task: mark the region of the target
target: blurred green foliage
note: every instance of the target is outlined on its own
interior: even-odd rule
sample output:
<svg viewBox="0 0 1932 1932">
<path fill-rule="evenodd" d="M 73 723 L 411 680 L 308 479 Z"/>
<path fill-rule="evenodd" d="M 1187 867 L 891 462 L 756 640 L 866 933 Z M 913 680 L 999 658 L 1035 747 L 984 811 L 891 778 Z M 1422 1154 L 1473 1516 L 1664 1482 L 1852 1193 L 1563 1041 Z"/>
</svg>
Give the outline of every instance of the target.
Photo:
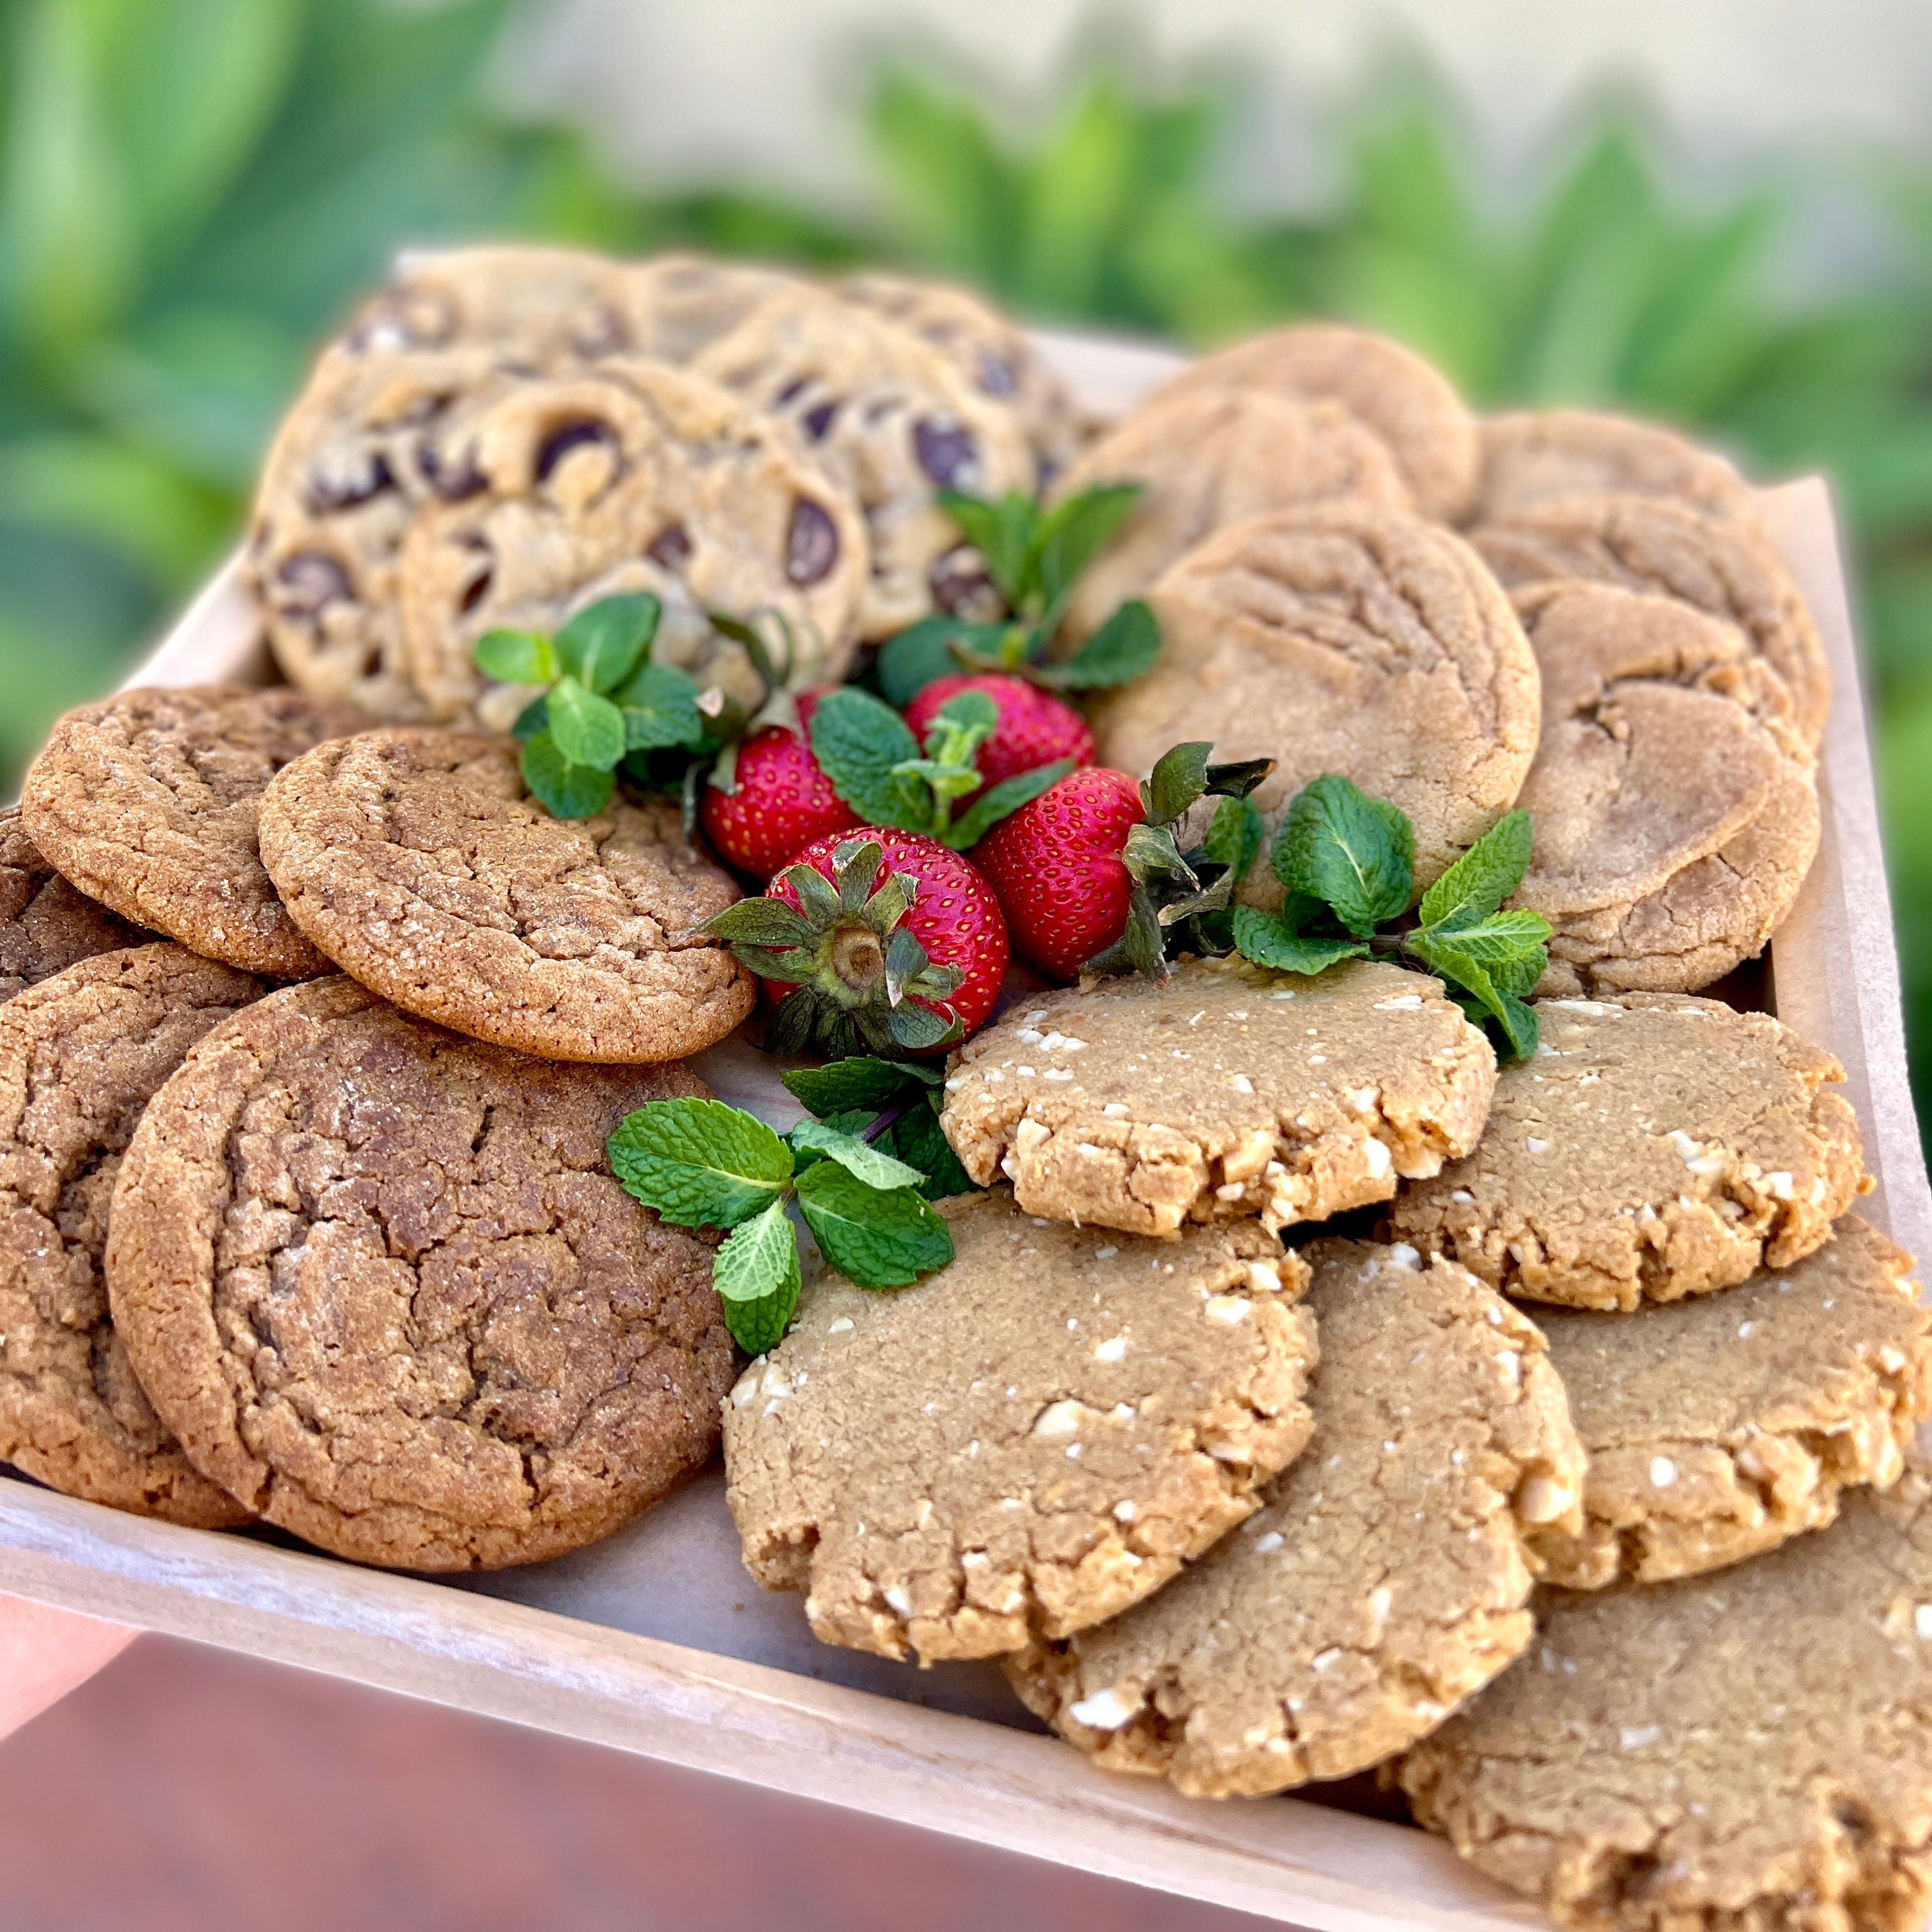
<svg viewBox="0 0 1932 1932">
<path fill-rule="evenodd" d="M 1096 64 L 1048 116 L 1016 131 L 976 92 L 940 74 L 899 66 L 878 74 L 866 110 L 877 177 L 873 212 L 853 220 L 742 190 L 656 196 L 614 180 L 574 128 L 515 124 L 490 104 L 484 77 L 511 0 L 396 7 L 380 0 L 0 0 L 0 770 L 16 770 L 56 710 L 104 686 L 238 530 L 255 464 L 314 345 L 400 243 L 490 235 L 542 236 L 625 251 L 684 244 L 830 266 L 884 259 L 961 277 L 1033 315 L 1213 343 L 1297 313 L 1335 313 L 1391 330 L 1439 360 L 1478 403 L 1582 401 L 1622 405 L 1691 425 L 1762 473 L 1828 468 L 1846 514 L 1877 707 L 1893 864 L 1919 1060 L 1932 1066 L 1932 172 L 1904 167 L 1829 184 L 1880 242 L 1856 277 L 1807 290 L 1789 265 L 1820 179 L 1778 164 L 1716 204 L 1688 192 L 1636 118 L 1602 115 L 1513 214 L 1488 206 L 1453 117 L 1423 88 L 1396 87 L 1337 139 L 1337 191 L 1317 214 L 1295 221 L 1243 214 L 1220 186 L 1238 112 L 1213 86 L 1160 92 Z"/>
</svg>

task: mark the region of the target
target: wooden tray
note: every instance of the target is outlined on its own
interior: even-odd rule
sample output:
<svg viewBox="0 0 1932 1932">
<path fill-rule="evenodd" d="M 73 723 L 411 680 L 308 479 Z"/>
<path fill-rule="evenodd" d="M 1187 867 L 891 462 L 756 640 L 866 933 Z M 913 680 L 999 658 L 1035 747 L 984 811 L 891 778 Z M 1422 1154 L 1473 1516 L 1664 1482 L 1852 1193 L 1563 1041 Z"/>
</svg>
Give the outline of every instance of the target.
<svg viewBox="0 0 1932 1932">
<path fill-rule="evenodd" d="M 0 1475 L 0 1591 L 230 1648 L 924 1826 L 1327 1932 L 1536 1924 L 1540 1915 L 1460 1864 L 1444 1844 L 1415 1829 L 1303 1797 L 1216 1804 L 1184 1798 L 1161 1784 L 1102 1774 L 1038 1730 L 990 1665 L 915 1668 L 818 1645 L 796 1598 L 766 1596 L 744 1574 L 715 1467 L 620 1536 L 550 1564 L 482 1577 L 436 1581 L 361 1569 L 302 1550 L 271 1532 L 224 1535 L 179 1528 L 56 1496 L 19 1478 Z M 1780 1016 L 1841 1058 L 1878 1187 L 1862 1210 L 1916 1253 L 1932 1253 L 1932 1209 L 1906 1075 L 1900 997 L 1856 650 L 1828 491 L 1814 478 L 1762 493 L 1761 508 L 1817 615 L 1830 651 L 1835 692 L 1822 764 L 1822 846 L 1802 896 L 1771 950 L 1769 1001 Z M 256 617 L 231 562 L 132 680 L 169 685 L 272 676 Z M 1040 338 L 1094 418 L 1115 416 L 1176 365 L 1166 352 L 1084 338 Z M 797 1112 L 753 1052 L 726 1044 L 698 1063 L 720 1094 L 788 1125 Z"/>
</svg>

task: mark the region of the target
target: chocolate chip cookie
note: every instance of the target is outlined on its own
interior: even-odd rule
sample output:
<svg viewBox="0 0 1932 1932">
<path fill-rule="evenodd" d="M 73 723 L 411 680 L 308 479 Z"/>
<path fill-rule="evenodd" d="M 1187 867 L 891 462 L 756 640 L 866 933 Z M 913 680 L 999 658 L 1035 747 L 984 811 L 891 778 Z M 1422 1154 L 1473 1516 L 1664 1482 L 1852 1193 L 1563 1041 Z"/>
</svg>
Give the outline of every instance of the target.
<svg viewBox="0 0 1932 1932">
<path fill-rule="evenodd" d="M 1695 998 L 1634 994 L 1611 1001 L 1542 1001 L 1539 1054 L 1499 1076 L 1484 1136 L 1472 1154 L 1402 1192 L 1389 1212 L 1395 1238 L 1448 1255 L 1505 1292 L 1562 1305 L 1623 1310 L 1733 1286 L 1760 1266 L 1784 1268 L 1820 1246 L 1868 1180 L 1852 1108 L 1828 1087 L 1844 1077 L 1838 1061 L 1769 1016 Z"/>
<path fill-rule="evenodd" d="M 1828 1244 L 1783 1272 L 1761 1272 L 1730 1292 L 1645 1311 L 1640 1317 L 1541 1311 L 1538 1316 L 1588 1460 L 1581 1532 L 1542 1532 L 1532 1541 L 1550 1581 L 1575 1588 L 1600 1588 L 1623 1575 L 1646 1583 L 1699 1573 L 1756 1555 L 1835 1519 L 1844 1490 L 1898 1480 L 1917 1425 L 1932 1411 L 1932 1314 L 1916 1303 L 1912 1259 L 1856 1215 L 1845 1216 Z"/>
<path fill-rule="evenodd" d="M 969 1174 L 982 1186 L 1004 1174 L 1028 1212 L 1147 1235 L 1168 1233 L 1186 1222 L 1258 1216 L 1270 1231 L 1390 1197 L 1401 1177 L 1426 1176 L 1478 1143 L 1496 1078 L 1494 1050 L 1432 979 L 1378 962 L 1348 961 L 1312 978 L 1277 974 L 1234 958 L 1185 962 L 1164 984 L 1138 976 L 1106 979 L 1017 1004 L 966 1044 L 951 1064 L 940 1125 Z"/>
<path fill-rule="evenodd" d="M 604 812 L 583 821 L 553 819 L 524 790 L 514 742 L 459 731 L 392 729 L 324 746 L 282 774 L 263 803 L 262 855 L 296 922 L 342 969 L 408 1011 L 507 1047 L 565 1060 L 648 1063 L 674 1059 L 721 1040 L 748 1014 L 755 983 L 724 948 L 694 930 L 740 896 L 727 874 L 685 842 L 674 804 L 614 800 Z"/>
<path fill-rule="evenodd" d="M 1481 472 L 1469 520 L 1477 524 L 1506 520 L 1520 511 L 1566 497 L 1606 492 L 1665 497 L 1710 514 L 1756 520 L 1749 488 L 1732 464 L 1660 424 L 1586 410 L 1515 411 L 1486 418 L 1480 425 Z"/>
<path fill-rule="evenodd" d="M 1034 1220 L 1003 1190 L 942 1203 L 957 1251 L 952 1263 L 913 1288 L 867 1292 L 831 1275 L 806 1290 L 797 1324 L 776 1350 L 746 1370 L 724 1412 L 729 1498 L 750 1570 L 766 1588 L 805 1591 L 812 1628 L 825 1642 L 927 1662 L 1012 1652 L 1035 1633 L 1061 1636 L 1118 1613 L 1162 1586 L 1256 1508 L 1257 1486 L 1300 1451 L 1310 1426 L 1303 1392 L 1316 1353 L 1313 1322 L 1294 1304 L 1308 1270 L 1252 1222 L 1152 1244 Z"/>
<path fill-rule="evenodd" d="M 1452 1264 L 1419 1264 L 1414 1250 L 1323 1240 L 1305 1250 L 1322 1357 L 1311 1396 L 1316 1430 L 1306 1450 L 1268 1486 L 1262 1509 L 1159 1594 L 1113 1622 L 1058 1643 L 1037 1643 L 1006 1667 L 1025 1702 L 1104 1768 L 1165 1777 L 1191 1796 L 1257 1795 L 1361 1770 L 1428 1732 L 1522 1652 L 1534 1636 L 1527 1534 L 1576 1521 L 1583 1456 L 1537 1329 L 1507 1303 Z"/>
<path fill-rule="evenodd" d="M 94 955 L 139 945 L 153 937 L 117 917 L 98 902 L 78 892 L 58 872 L 27 836 L 16 807 L 0 810 L 0 1003 L 49 976 Z"/>
<path fill-rule="evenodd" d="M 149 1405 L 110 1313 L 103 1265 L 112 1192 L 130 1139 L 147 1103 L 197 1040 L 266 990 L 259 980 L 165 942 L 100 955 L 52 976 L 0 1008 L 0 1457 L 64 1493 L 191 1526 L 223 1528 L 247 1520 L 248 1511 L 196 1471 Z"/>
<path fill-rule="evenodd" d="M 373 721 L 356 706 L 289 689 L 209 686 L 131 691 L 65 714 L 26 774 L 22 803 L 22 822 L 33 841 L 72 884 L 130 921 L 173 938 L 202 955 L 272 977 L 298 978 L 328 970 L 328 960 L 309 943 L 283 906 L 257 854 L 257 818 L 264 791 L 277 772 L 319 744 L 365 729 Z"/>
<path fill-rule="evenodd" d="M 710 1240 L 659 1222 L 604 1171 L 604 1140 L 623 1114 L 647 1101 L 705 1091 L 682 1068 L 590 1068 L 536 1062 L 413 1020 L 339 976 L 275 993 L 212 1032 L 150 1104 L 116 1182 L 106 1260 L 114 1318 L 144 1387 L 198 1469 L 270 1520 L 326 1550 L 362 1562 L 427 1570 L 490 1568 L 550 1558 L 620 1528 L 712 1453 L 734 1358 L 712 1278 Z"/>
</svg>

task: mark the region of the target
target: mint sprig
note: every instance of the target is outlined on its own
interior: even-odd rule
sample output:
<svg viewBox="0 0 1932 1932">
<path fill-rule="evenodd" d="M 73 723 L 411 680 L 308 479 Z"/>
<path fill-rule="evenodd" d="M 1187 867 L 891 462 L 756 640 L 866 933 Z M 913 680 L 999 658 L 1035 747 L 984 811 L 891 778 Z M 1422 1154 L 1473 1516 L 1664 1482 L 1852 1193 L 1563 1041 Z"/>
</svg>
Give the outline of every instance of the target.
<svg viewBox="0 0 1932 1932">
<path fill-rule="evenodd" d="M 822 1120 L 803 1121 L 784 1137 L 750 1114 L 713 1100 L 685 1099 L 649 1102 L 622 1120 L 606 1142 L 610 1167 L 626 1190 L 676 1225 L 729 1230 L 717 1253 L 713 1273 L 729 1330 L 748 1353 L 765 1353 L 781 1340 L 799 1300 L 802 1271 L 790 1205 L 795 1204 L 828 1262 L 857 1286 L 874 1290 L 904 1286 L 952 1259 L 950 1231 L 920 1191 L 929 1177 L 868 1139 Z"/>
<path fill-rule="evenodd" d="M 1370 798 L 1349 780 L 1332 773 L 1317 778 L 1295 796 L 1272 844 L 1270 862 L 1287 896 L 1280 914 L 1238 907 L 1231 922 L 1233 947 L 1258 965 L 1311 975 L 1344 959 L 1378 952 L 1405 955 L 1442 979 L 1468 1015 L 1498 1035 L 1506 1060 L 1533 1055 L 1538 1041 L 1538 1016 L 1526 1000 L 1546 968 L 1550 923 L 1531 910 L 1501 909 L 1520 886 L 1530 862 L 1533 830 L 1527 812 L 1510 812 L 1454 863 L 1423 895 L 1414 925 L 1390 932 L 1382 930 L 1407 914 L 1413 892 L 1413 831 L 1407 816 L 1391 804 Z"/>
<path fill-rule="evenodd" d="M 1005 622 L 975 623 L 942 614 L 920 621 L 887 642 L 880 652 L 875 674 L 888 700 L 903 706 L 927 683 L 962 668 L 1016 673 L 1049 689 L 1072 691 L 1111 688 L 1144 674 L 1159 655 L 1160 632 L 1150 607 L 1138 599 L 1124 604 L 1071 657 L 1054 662 L 1050 651 L 1078 578 L 1112 538 L 1141 493 L 1138 484 L 1114 484 L 1091 488 L 1050 508 L 1016 491 L 992 502 L 948 490 L 937 499 L 985 560 L 988 574 L 1012 614 Z"/>
<path fill-rule="evenodd" d="M 828 1126 L 836 1126 L 922 1173 L 920 1190 L 929 1200 L 940 1200 L 975 1190 L 938 1125 L 944 1102 L 943 1072 L 928 1065 L 853 1055 L 818 1068 L 795 1070 L 781 1076 L 786 1088 Z"/>
</svg>

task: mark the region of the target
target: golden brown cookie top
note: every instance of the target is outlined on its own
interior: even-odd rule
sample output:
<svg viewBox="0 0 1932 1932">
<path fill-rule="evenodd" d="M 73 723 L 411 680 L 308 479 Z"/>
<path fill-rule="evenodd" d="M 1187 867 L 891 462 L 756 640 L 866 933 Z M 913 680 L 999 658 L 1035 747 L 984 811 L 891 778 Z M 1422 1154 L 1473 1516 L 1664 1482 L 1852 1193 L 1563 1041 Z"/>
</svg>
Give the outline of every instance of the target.
<svg viewBox="0 0 1932 1932">
<path fill-rule="evenodd" d="M 1731 463 L 1663 425 L 1606 412 L 1578 410 L 1510 411 L 1480 422 L 1481 475 L 1468 520 L 1477 524 L 1505 520 L 1517 512 L 1562 498 L 1606 492 L 1659 496 L 1678 501 L 1711 514 L 1756 520 L 1749 487 Z"/>
<path fill-rule="evenodd" d="M 111 1194 L 126 1147 L 148 1101 L 199 1039 L 266 989 L 254 978 L 165 942 L 100 955 L 52 976 L 0 1008 L 0 1457 L 64 1493 L 191 1526 L 224 1528 L 247 1520 L 249 1512 L 193 1468 L 147 1401 L 110 1317 L 103 1268 Z"/>
<path fill-rule="evenodd" d="M 1424 1176 L 1478 1142 L 1496 1078 L 1494 1050 L 1431 978 L 1378 962 L 1348 961 L 1311 978 L 1276 973 L 1234 958 L 1186 962 L 1164 982 L 1135 976 L 1103 979 L 1018 1004 L 965 1045 L 951 1065 L 940 1124 L 970 1175 L 982 1184 L 1004 1174 L 1029 1213 L 1145 1234 L 1167 1233 L 1185 1222 L 1258 1216 L 1270 1230 L 1390 1197 L 1400 1176 Z"/>
<path fill-rule="evenodd" d="M 1395 1237 L 1448 1255 L 1504 1292 L 1542 1301 L 1622 1310 L 1735 1286 L 1759 1266 L 1784 1268 L 1829 1239 L 1832 1224 L 1866 1186 L 1856 1116 L 1828 1084 L 1844 1078 L 1838 1062 L 1768 1015 L 1737 1011 L 1716 1000 L 1632 994 L 1613 1000 L 1540 1001 L 1539 1053 L 1499 1075 L 1486 1130 L 1474 1153 L 1400 1194 L 1388 1216 Z"/>
<path fill-rule="evenodd" d="M 616 1530 L 711 1453 L 734 1358 L 711 1279 L 712 1244 L 664 1224 L 627 1196 L 604 1168 L 604 1137 L 627 1112 L 648 1101 L 705 1090 L 683 1068 L 593 1068 L 534 1061 L 411 1019 L 350 980 L 333 977 L 270 995 L 210 1034 L 150 1105 L 117 1183 L 106 1264 L 115 1318 L 143 1385 L 197 1467 L 284 1528 L 353 1559 L 422 1570 L 488 1568 L 550 1557 Z"/>
<path fill-rule="evenodd" d="M 76 890 L 54 868 L 26 834 L 17 806 L 0 809 L 0 1002 L 85 958 L 142 944 L 152 936 L 119 919 L 97 902 Z"/>
<path fill-rule="evenodd" d="M 1013 1659 L 1007 1670 L 1026 1702 L 1104 1768 L 1165 1776 L 1190 1795 L 1259 1794 L 1361 1770 L 1426 1732 L 1518 1655 L 1533 1638 L 1526 1532 L 1576 1520 L 1583 1458 L 1538 1332 L 1519 1312 L 1453 1264 L 1420 1264 L 1413 1250 L 1324 1239 L 1304 1251 L 1314 1271 L 1306 1301 L 1316 1315 L 1322 1357 L 1312 1394 L 1316 1431 L 1303 1455 L 1270 1485 L 1263 1508 L 1160 1594 L 1111 1623 Z"/>
<path fill-rule="evenodd" d="M 1932 1902 L 1932 1737 L 1922 1715 L 1932 1696 L 1932 1484 L 1916 1469 L 1891 1495 L 1853 1494 L 1833 1527 L 1721 1573 L 1654 1586 L 1547 1597 L 1543 1628 L 1525 1661 L 1407 1756 L 1398 1774 L 1418 1814 L 1490 1876 L 1540 1902 L 1560 1924 L 1591 1932 L 1670 1932 L 1691 1924 L 1724 1932 L 1778 1925 L 1915 1932 Z"/>
<path fill-rule="evenodd" d="M 290 689 L 208 685 L 177 689 L 136 689 L 70 712 L 59 720 L 26 775 L 22 803 L 23 824 L 36 844 L 73 884 L 129 920 L 176 939 L 196 952 L 268 976 L 294 978 L 327 970 L 328 964 L 289 916 L 258 856 L 256 822 L 263 794 L 275 773 L 315 746 L 366 728 L 372 720 L 356 706 Z"/>
<path fill-rule="evenodd" d="M 812 1628 L 824 1641 L 925 1661 L 1010 1652 L 1038 1632 L 1060 1636 L 1117 1614 L 1159 1587 L 1256 1508 L 1257 1487 L 1301 1450 L 1310 1425 L 1303 1393 L 1316 1354 L 1313 1322 L 1295 1306 L 1307 1270 L 1252 1222 L 1150 1243 L 1034 1220 L 1004 1190 L 943 1203 L 956 1258 L 913 1288 L 868 1292 L 831 1275 L 806 1290 L 797 1324 L 777 1348 L 746 1370 L 724 1412 L 730 1501 L 752 1573 L 768 1588 L 806 1590 Z"/>
<path fill-rule="evenodd" d="M 524 791 L 514 742 L 453 730 L 392 729 L 322 748 L 272 788 L 262 814 L 263 854 L 298 922 L 344 970 L 406 1010 L 516 1050 L 569 1060 L 640 1062 L 674 1060 L 722 1039 L 750 1012 L 755 983 L 723 946 L 694 930 L 740 895 L 727 874 L 686 842 L 674 804 L 614 800 L 602 813 L 580 821 L 553 818 Z"/>
<path fill-rule="evenodd" d="M 1581 1534 L 1540 1533 L 1533 1541 L 1551 1582 L 1577 1588 L 1599 1588 L 1624 1575 L 1647 1583 L 1724 1566 L 1832 1521 L 1845 1489 L 1898 1480 L 1916 1426 L 1932 1408 L 1932 1315 L 1916 1303 L 1912 1259 L 1854 1214 L 1838 1222 L 1832 1240 L 1784 1271 L 1762 1271 L 1729 1292 L 1643 1310 L 1637 1317 L 1540 1310 L 1537 1314 L 1588 1460 Z"/>
</svg>

